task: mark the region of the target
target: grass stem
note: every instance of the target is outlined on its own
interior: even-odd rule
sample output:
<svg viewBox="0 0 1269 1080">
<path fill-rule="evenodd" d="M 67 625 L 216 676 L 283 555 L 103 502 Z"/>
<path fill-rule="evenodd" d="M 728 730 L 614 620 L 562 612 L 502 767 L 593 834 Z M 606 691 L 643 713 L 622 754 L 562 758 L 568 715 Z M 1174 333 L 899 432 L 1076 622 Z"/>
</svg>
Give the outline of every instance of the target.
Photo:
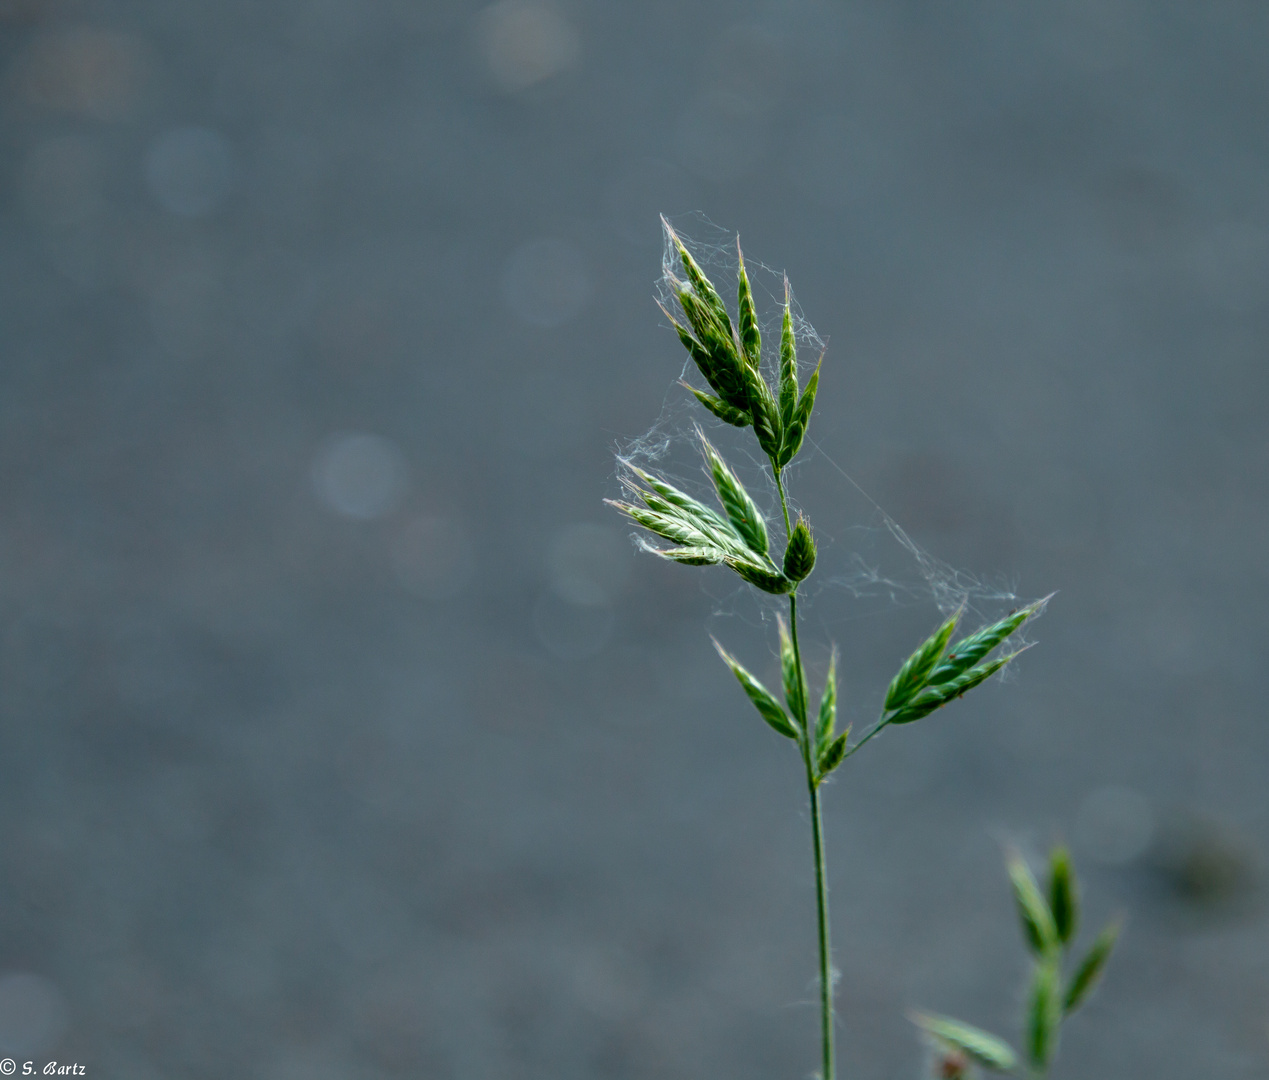
<svg viewBox="0 0 1269 1080">
<path fill-rule="evenodd" d="M 823 1080 L 834 1080 L 833 1003 L 833 987 L 826 865 L 819 792 L 808 754 L 808 785 L 811 813 L 816 875 L 821 997 L 822 1069 Z"/>
<path fill-rule="evenodd" d="M 822 1080 L 835 1080 L 833 1031 L 834 1019 L 830 921 L 825 853 L 814 732 L 803 700 L 801 716 L 795 718 L 800 725 L 802 749 L 806 771 L 811 814 L 816 882 L 818 943 L 819 949 L 822 1055 Z M 795 662 L 799 672 L 803 671 L 798 635 L 796 588 L 789 594 L 790 614 L 790 630 Z M 772 470 L 781 502 L 787 537 L 792 535 L 791 521 L 780 469 L 772 462 Z"/>
<path fill-rule="evenodd" d="M 843 756 L 842 761 L 846 760 L 888 725 L 890 721 L 889 718 L 883 717 L 861 738 L 852 746 L 847 749 Z"/>
</svg>

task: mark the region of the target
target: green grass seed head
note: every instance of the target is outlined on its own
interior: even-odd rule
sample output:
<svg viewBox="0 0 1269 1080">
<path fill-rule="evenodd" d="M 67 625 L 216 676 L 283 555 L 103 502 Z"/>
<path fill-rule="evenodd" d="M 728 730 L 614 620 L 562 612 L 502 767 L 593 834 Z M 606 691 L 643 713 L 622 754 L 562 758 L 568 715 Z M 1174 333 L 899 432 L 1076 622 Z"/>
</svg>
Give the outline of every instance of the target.
<svg viewBox="0 0 1269 1080">
<path fill-rule="evenodd" d="M 1079 965 L 1066 990 L 1063 1003 L 1063 1014 L 1068 1015 L 1081 1006 L 1100 979 L 1105 966 L 1115 946 L 1120 930 L 1119 923 L 1114 923 L 1104 928 Z"/>
<path fill-rule="evenodd" d="M 778 462 L 781 467 L 785 466 L 796 456 L 803 442 L 817 394 L 821 361 L 821 357 L 793 411 L 792 418 L 785 426 Z"/>
<path fill-rule="evenodd" d="M 1052 595 L 1045 597 L 1012 613 L 995 623 L 985 626 L 952 644 L 947 653 L 931 674 L 927 682 L 931 684 L 939 684 L 956 678 L 974 666 L 1031 618 L 1042 612 Z"/>
<path fill-rule="evenodd" d="M 759 371 L 746 368 L 747 388 L 749 396 L 749 410 L 756 437 L 762 450 L 773 463 L 778 466 L 784 439 L 784 427 L 776 400 Z"/>
<path fill-rule="evenodd" d="M 960 617 L 962 609 L 958 609 L 940 625 L 904 663 L 891 682 L 884 703 L 885 710 L 897 710 L 907 704 L 926 686 L 927 680 L 941 658 Z"/>
<path fill-rule="evenodd" d="M 848 735 L 848 731 L 832 740 L 819 751 L 817 757 L 817 764 L 818 778 L 822 780 L 833 772 L 844 760 Z"/>
<path fill-rule="evenodd" d="M 747 427 L 753 422 L 748 412 L 728 404 L 720 398 L 709 395 L 685 382 L 680 383 L 691 392 L 704 407 L 721 420 L 731 425 L 743 428 Z"/>
<path fill-rule="evenodd" d="M 796 410 L 799 390 L 798 383 L 796 344 L 792 323 L 790 289 L 787 274 L 784 279 L 785 297 L 783 311 L 780 356 L 780 389 L 779 400 L 782 418 L 786 429 L 792 424 Z"/>
<path fill-rule="evenodd" d="M 1006 861 L 1016 907 L 1028 947 L 1036 958 L 1046 961 L 1056 953 L 1059 945 L 1058 933 L 1052 913 L 1029 867 L 1020 854 L 1012 852 Z"/>
<path fill-rule="evenodd" d="M 807 716 L 808 687 L 805 672 L 796 654 L 787 625 L 781 617 L 777 616 L 783 689 L 789 710 L 799 725 L 805 728 Z"/>
<path fill-rule="evenodd" d="M 733 337 L 732 325 L 721 298 L 717 291 L 696 262 L 666 218 L 662 215 L 661 220 L 666 234 L 678 253 L 684 271 L 687 277 L 690 289 L 680 289 L 680 296 L 689 291 L 707 310 L 720 327 L 725 329 L 728 337 Z"/>
<path fill-rule="evenodd" d="M 1078 885 L 1068 850 L 1060 845 L 1054 847 L 1050 853 L 1049 862 L 1048 897 L 1059 941 L 1065 946 L 1072 940 L 1078 927 L 1079 913 Z"/>
<path fill-rule="evenodd" d="M 812 571 L 816 561 L 816 545 L 806 519 L 800 514 L 796 524 L 789 537 L 783 561 L 783 571 L 785 576 L 796 582 L 802 582 Z"/>
<path fill-rule="evenodd" d="M 726 652 L 716 639 L 711 639 L 720 656 L 736 677 L 761 716 L 774 730 L 788 738 L 796 740 L 798 736 L 798 731 L 774 696 L 732 656 Z"/>
<path fill-rule="evenodd" d="M 751 368 L 759 369 L 761 361 L 761 340 L 751 288 L 745 268 L 743 256 L 737 236 L 739 332 L 742 354 Z"/>
<path fill-rule="evenodd" d="M 912 1013 L 910 1019 L 939 1043 L 963 1053 L 980 1066 L 994 1071 L 1011 1072 L 1017 1068 L 1017 1055 L 1009 1044 L 994 1035 L 968 1024 L 950 1018 L 922 1013 Z"/>
<path fill-rule="evenodd" d="M 710 442 L 698 428 L 697 433 L 719 499 L 734 530 L 757 556 L 766 556 L 768 549 L 768 534 L 765 519 L 744 487 Z"/>
<path fill-rule="evenodd" d="M 797 584 L 782 574 L 758 563 L 730 556 L 724 560 L 726 564 L 748 582 L 763 591 L 775 595 L 788 594 Z"/>
<path fill-rule="evenodd" d="M 815 734 L 815 745 L 822 748 L 833 739 L 835 729 L 837 712 L 837 676 L 836 671 L 837 651 L 835 647 L 831 652 L 829 667 L 820 701 Z"/>
</svg>

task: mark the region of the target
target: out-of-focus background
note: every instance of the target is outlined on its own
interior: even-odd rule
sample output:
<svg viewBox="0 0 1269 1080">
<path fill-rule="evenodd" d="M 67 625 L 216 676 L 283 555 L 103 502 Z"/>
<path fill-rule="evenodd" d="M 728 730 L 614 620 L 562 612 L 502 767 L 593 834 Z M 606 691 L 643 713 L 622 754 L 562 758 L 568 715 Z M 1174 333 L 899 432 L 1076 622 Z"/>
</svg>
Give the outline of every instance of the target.
<svg viewBox="0 0 1269 1080">
<path fill-rule="evenodd" d="M 710 631 L 765 678 L 774 675 L 772 610 L 722 572 L 661 565 L 637 553 L 602 497 L 617 495 L 612 453 L 649 432 L 678 439 L 663 461 L 695 485 L 682 350 L 654 303 L 665 211 L 725 284 L 735 229 L 752 264 L 789 271 L 801 310 L 829 344 L 810 441 L 790 484 L 822 540 L 804 631 L 817 680 L 836 641 L 846 720 L 868 724 L 896 665 L 939 618 L 934 585 L 970 584 L 974 619 L 1060 589 L 1012 676 L 853 758 L 825 795 L 838 962 L 842 1076 L 915 1079 L 926 1066 L 906 1011 L 929 1008 L 1014 1035 L 1026 965 L 1001 865 L 1009 844 L 1035 857 L 1065 837 L 1086 883 L 1087 932 L 1119 913 L 1127 927 L 1101 994 L 1068 1026 L 1056 1077 L 1243 1080 L 1269 1073 L 1265 666 L 1269 333 L 1269 9 L 1258 3 L 889 4 L 823 0 L 693 4 L 422 0 L 276 0 L 272 2 L 5 0 L 0 5 L 0 1050 L 20 1061 L 79 1061 L 95 1078 L 747 1079 L 808 1076 L 817 1062 L 813 877 L 800 764 L 760 722 L 711 650 Z M 768 508 L 746 435 L 714 431 Z M 932 561 L 897 543 L 883 510 Z M 768 317 L 777 275 L 756 273 Z"/>
</svg>

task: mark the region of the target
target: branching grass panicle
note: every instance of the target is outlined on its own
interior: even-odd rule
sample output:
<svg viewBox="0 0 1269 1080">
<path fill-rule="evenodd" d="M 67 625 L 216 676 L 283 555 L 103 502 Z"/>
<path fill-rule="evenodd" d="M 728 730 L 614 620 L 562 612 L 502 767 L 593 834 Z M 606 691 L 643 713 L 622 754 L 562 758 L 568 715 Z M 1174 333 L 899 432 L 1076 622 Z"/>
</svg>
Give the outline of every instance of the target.
<svg viewBox="0 0 1269 1080">
<path fill-rule="evenodd" d="M 1019 609 L 1003 619 L 957 638 L 964 608 L 949 615 L 901 666 L 889 685 L 880 717 L 852 744 L 850 728 L 837 731 L 836 652 L 830 662 L 814 709 L 799 642 L 798 588 L 815 569 L 817 550 L 811 524 L 801 515 L 791 521 L 784 472 L 802 448 L 816 401 L 822 354 L 803 385 L 787 277 L 778 346 L 767 360 L 745 260 L 737 242 L 736 319 L 674 229 L 662 218 L 670 253 L 664 277 L 676 309 L 661 305 L 707 388 L 682 383 L 705 409 L 726 424 L 750 430 L 769 465 L 780 503 L 783 549 L 775 552 L 770 524 L 729 465 L 698 426 L 695 433 L 719 505 L 710 506 L 630 461 L 619 462 L 626 497 L 609 503 L 646 532 L 638 538 L 643 549 L 663 559 L 694 566 L 723 566 L 766 594 L 787 597 L 788 617 L 778 622 L 782 685 L 777 697 L 716 640 L 717 649 L 762 719 L 778 734 L 791 741 L 802 759 L 809 801 L 816 882 L 821 1026 L 821 1078 L 834 1080 L 834 1019 L 830 929 L 821 796 L 823 781 L 885 728 L 914 723 L 949 705 L 1010 663 L 1020 653 L 1006 644 L 1025 623 L 1043 612 L 1048 597 Z M 968 1028 L 958 1044 L 950 1021 L 923 1018 L 926 1029 L 980 1064 L 992 1057 L 995 1038 Z M 1057 982 L 1038 991 L 1045 1020 L 1037 1027 L 1032 1056 L 1048 1055 L 1057 1030 L 1049 1017 L 1059 1015 Z M 1057 916 L 1050 915 L 1043 934 L 1061 933 L 1050 926 Z"/>
</svg>

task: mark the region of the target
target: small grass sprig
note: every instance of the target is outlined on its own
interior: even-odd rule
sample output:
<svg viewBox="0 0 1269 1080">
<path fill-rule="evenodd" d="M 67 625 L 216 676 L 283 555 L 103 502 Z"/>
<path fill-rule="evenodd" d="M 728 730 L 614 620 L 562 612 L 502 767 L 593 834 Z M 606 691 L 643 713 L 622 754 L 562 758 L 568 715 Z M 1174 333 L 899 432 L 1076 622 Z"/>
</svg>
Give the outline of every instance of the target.
<svg viewBox="0 0 1269 1080">
<path fill-rule="evenodd" d="M 680 310 L 661 307 L 709 390 L 682 383 L 703 407 L 726 424 L 751 429 L 768 462 L 782 511 L 784 547 L 778 558 L 773 553 L 770 527 L 754 499 L 698 426 L 696 434 L 719 508 L 706 504 L 630 461 L 620 461 L 626 499 L 608 500 L 613 507 L 666 545 L 639 536 L 643 549 L 661 558 L 688 565 L 727 567 L 760 591 L 788 598 L 788 620 L 777 620 L 783 702 L 716 641 L 717 650 L 762 718 L 777 733 L 795 744 L 802 760 L 809 799 L 816 880 L 821 1026 L 821 1079 L 834 1080 L 833 983 L 825 850 L 820 798 L 822 784 L 846 760 L 887 727 L 911 724 L 950 704 L 1006 666 L 1021 649 L 990 655 L 1046 606 L 1047 597 L 953 642 L 964 608 L 950 614 L 902 665 L 888 687 L 880 718 L 852 745 L 850 728 L 837 732 L 837 663 L 834 649 L 815 711 L 798 638 L 797 589 L 814 571 L 818 550 L 807 518 L 791 519 L 783 474 L 803 445 L 817 397 L 822 355 L 801 387 L 790 287 L 786 276 L 778 352 L 764 372 L 762 335 L 743 255 L 737 242 L 736 319 L 675 231 L 663 217 L 668 255 L 664 278 Z"/>
<path fill-rule="evenodd" d="M 1018 1054 L 1009 1043 L 986 1031 L 946 1017 L 917 1013 L 911 1019 L 926 1032 L 938 1051 L 934 1074 L 944 1080 L 967 1078 L 970 1061 L 986 1070 L 1036 1080 L 1046 1077 L 1058 1047 L 1061 1024 L 1082 1005 L 1100 979 L 1119 934 L 1118 922 L 1104 927 L 1068 978 L 1062 977 L 1079 922 L 1079 889 L 1067 848 L 1056 845 L 1049 854 L 1047 889 L 1043 891 L 1024 859 L 1017 852 L 1009 854 L 1007 867 L 1016 907 L 1033 964 L 1027 992 L 1023 1031 L 1024 1053 Z"/>
</svg>

